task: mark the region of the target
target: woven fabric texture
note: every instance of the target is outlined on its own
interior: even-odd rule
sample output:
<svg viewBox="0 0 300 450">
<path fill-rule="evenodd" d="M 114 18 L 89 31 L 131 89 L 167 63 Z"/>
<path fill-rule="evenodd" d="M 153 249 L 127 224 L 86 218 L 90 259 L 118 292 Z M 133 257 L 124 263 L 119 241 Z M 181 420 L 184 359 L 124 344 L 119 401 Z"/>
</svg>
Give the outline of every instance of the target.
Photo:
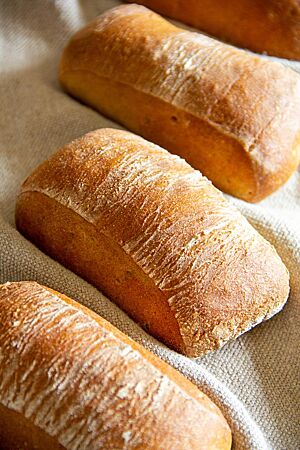
<svg viewBox="0 0 300 450">
<path fill-rule="evenodd" d="M 62 91 L 57 80 L 58 63 L 61 52 L 71 34 L 101 12 L 120 3 L 112 0 L 56 0 L 4 1 L 0 2 L 0 51 L 1 57 L 0 94 L 1 101 L 0 118 L 0 281 L 35 280 L 60 291 L 90 307 L 131 337 L 145 346 L 179 370 L 213 398 L 223 411 L 233 430 L 235 449 L 260 449 L 295 450 L 300 447 L 299 420 L 299 375 L 300 371 L 297 333 L 300 323 L 300 286 L 299 273 L 300 251 L 300 172 L 296 173 L 283 188 L 259 204 L 249 205 L 241 201 L 228 197 L 246 216 L 256 229 L 275 246 L 291 274 L 291 295 L 283 312 L 218 351 L 197 360 L 189 359 L 170 350 L 145 333 L 117 307 L 93 287 L 45 255 L 22 237 L 15 229 L 14 220 L 15 199 L 21 183 L 35 167 L 59 147 L 91 130 L 103 127 L 120 127 L 91 109 L 77 102 Z M 300 71 L 300 63 L 281 61 L 296 70 Z"/>
</svg>

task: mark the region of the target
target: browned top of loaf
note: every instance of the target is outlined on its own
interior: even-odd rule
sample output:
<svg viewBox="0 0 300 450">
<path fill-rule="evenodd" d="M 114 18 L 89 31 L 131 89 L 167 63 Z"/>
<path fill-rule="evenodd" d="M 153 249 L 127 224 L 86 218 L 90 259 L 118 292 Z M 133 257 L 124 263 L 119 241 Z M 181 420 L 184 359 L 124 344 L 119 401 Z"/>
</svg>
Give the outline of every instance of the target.
<svg viewBox="0 0 300 450">
<path fill-rule="evenodd" d="M 189 24 L 221 38 L 256 51 L 263 52 L 282 57 L 300 60 L 300 0 L 195 0 L 147 0 L 130 0 L 134 3 L 140 3 L 160 13 Z"/>
<path fill-rule="evenodd" d="M 277 311 L 287 299 L 289 288 L 287 271 L 273 247 L 259 235 L 247 221 L 201 173 L 193 169 L 182 159 L 139 137 L 128 132 L 110 129 L 101 129 L 90 133 L 61 149 L 35 171 L 23 184 L 22 192 L 38 191 L 54 199 L 74 211 L 116 242 L 155 283 L 166 297 L 178 323 L 187 353 L 192 356 L 220 347 L 228 340 L 237 336 Z"/>
<path fill-rule="evenodd" d="M 121 82 L 149 95 L 156 97 L 207 122 L 224 134 L 238 141 L 249 158 L 257 183 L 267 175 L 286 179 L 286 175 L 300 158 L 299 146 L 294 145 L 300 130 L 300 77 L 294 72 L 278 63 L 268 61 L 212 39 L 203 35 L 178 28 L 168 22 L 161 17 L 140 5 L 123 5 L 105 12 L 73 37 L 64 53 L 61 66 L 61 80 L 65 71 L 87 71 L 116 82 Z"/>
<path fill-rule="evenodd" d="M 231 439 L 229 427 L 217 407 L 191 383 L 173 369 L 136 344 L 103 319 L 65 296 L 32 282 L 8 283 L 0 287 L 0 402 L 7 407 L 23 414 L 36 425 L 55 438 L 68 450 L 131 449 L 171 450 L 176 449 L 229 450 Z"/>
</svg>

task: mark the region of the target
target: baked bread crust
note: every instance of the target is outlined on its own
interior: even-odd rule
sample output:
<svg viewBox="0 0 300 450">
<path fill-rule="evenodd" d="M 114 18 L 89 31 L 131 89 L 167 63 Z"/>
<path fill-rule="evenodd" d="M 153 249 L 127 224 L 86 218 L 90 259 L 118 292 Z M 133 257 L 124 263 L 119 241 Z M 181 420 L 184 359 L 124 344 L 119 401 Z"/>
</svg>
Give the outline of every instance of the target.
<svg viewBox="0 0 300 450">
<path fill-rule="evenodd" d="M 66 91 L 142 136 L 181 156 L 210 179 L 221 190 L 251 202 L 259 201 L 280 187 L 298 166 L 300 154 L 300 79 L 297 74 L 279 64 L 264 60 L 202 35 L 177 28 L 154 13 L 139 5 L 124 5 L 106 12 L 73 37 L 64 51 L 60 67 L 60 80 Z"/>
<path fill-rule="evenodd" d="M 273 247 L 257 233 L 247 221 L 206 178 L 180 158 L 141 138 L 128 132 L 110 129 L 100 129 L 84 136 L 61 149 L 42 165 L 24 182 L 16 207 L 16 222 L 19 230 L 47 253 L 89 281 L 104 292 L 152 334 L 172 347 L 190 356 L 197 356 L 216 349 L 280 310 L 286 301 L 289 290 L 288 272 Z"/>
<path fill-rule="evenodd" d="M 215 36 L 242 47 L 248 48 L 255 51 L 285 58 L 300 60 L 300 4 L 299 0 L 203 0 L 134 0 L 133 3 L 138 3 L 146 6 L 162 14 L 183 22 Z"/>
<path fill-rule="evenodd" d="M 229 450 L 231 446 L 231 433 L 226 421 L 217 407 L 195 386 L 179 373 L 137 344 L 96 314 L 61 294 L 33 282 L 19 282 L 0 285 L 0 368 L 0 425 L 1 448 L 10 449 L 16 448 L 37 449 L 97 450 L 101 449 L 122 450 L 128 449 L 167 450 L 197 449 L 202 450 Z"/>
</svg>

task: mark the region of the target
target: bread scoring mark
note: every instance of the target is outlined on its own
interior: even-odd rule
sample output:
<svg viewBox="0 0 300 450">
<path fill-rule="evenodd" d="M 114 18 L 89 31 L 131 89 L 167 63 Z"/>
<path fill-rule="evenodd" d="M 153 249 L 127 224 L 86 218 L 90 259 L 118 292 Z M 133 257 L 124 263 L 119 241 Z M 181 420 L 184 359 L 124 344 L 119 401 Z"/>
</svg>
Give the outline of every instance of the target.
<svg viewBox="0 0 300 450">
<path fill-rule="evenodd" d="M 0 322 L 2 326 L 0 334 L 0 402 L 5 406 L 24 415 L 28 419 L 59 441 L 66 449 L 77 450 L 84 448 L 95 450 L 101 448 L 132 449 L 146 442 L 151 448 L 155 423 L 166 422 L 166 415 L 171 407 L 176 413 L 177 403 L 189 410 L 191 415 L 204 415 L 204 421 L 218 420 L 218 412 L 210 403 L 207 407 L 201 404 L 194 398 L 190 397 L 177 385 L 150 363 L 146 362 L 140 353 L 123 342 L 82 311 L 67 303 L 46 289 L 33 282 L 9 283 L 0 287 Z M 172 431 L 166 427 L 166 435 L 172 447 Z"/>
<path fill-rule="evenodd" d="M 55 199 L 95 225 L 98 231 L 108 235 L 113 238 L 165 295 L 176 318 L 186 347 L 191 352 L 221 347 L 226 340 L 237 336 L 257 322 L 257 316 L 269 314 L 275 308 L 286 301 L 286 294 L 282 297 L 277 290 L 278 279 L 265 269 L 268 257 L 277 264 L 276 268 L 285 276 L 286 270 L 273 249 L 207 179 L 181 159 L 131 133 L 115 130 L 97 130 L 76 141 L 60 151 L 25 182 L 22 192 L 37 191 Z M 223 332 L 213 332 L 222 328 Z"/>
</svg>

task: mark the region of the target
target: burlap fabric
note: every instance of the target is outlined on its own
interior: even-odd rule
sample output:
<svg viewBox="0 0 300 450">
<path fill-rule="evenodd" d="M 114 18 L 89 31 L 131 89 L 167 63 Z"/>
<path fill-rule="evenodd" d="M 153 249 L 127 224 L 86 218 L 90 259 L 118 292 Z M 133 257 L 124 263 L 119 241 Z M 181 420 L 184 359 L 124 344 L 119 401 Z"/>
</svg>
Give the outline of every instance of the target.
<svg viewBox="0 0 300 450">
<path fill-rule="evenodd" d="M 260 232 L 274 244 L 291 273 L 291 293 L 289 301 L 282 313 L 231 343 L 219 351 L 196 361 L 176 354 L 149 336 L 98 291 L 39 251 L 16 231 L 14 223 L 15 198 L 21 183 L 34 168 L 60 146 L 89 131 L 101 127 L 117 125 L 69 97 L 60 89 L 57 79 L 57 67 L 62 48 L 72 33 L 102 11 L 119 3 L 112 0 L 10 1 L 4 0 L 0 2 L 1 29 L 0 128 L 0 200 L 1 208 L 0 231 L 0 282 L 28 279 L 36 280 L 68 295 L 90 307 L 107 319 L 120 329 L 177 368 L 210 395 L 222 409 L 234 431 L 234 449 L 260 449 L 295 450 L 300 448 L 299 419 L 299 375 L 300 371 L 297 332 L 299 326 L 300 292 L 299 270 L 300 252 L 300 177 L 299 172 L 276 194 L 256 205 L 252 205 L 230 198 Z M 300 63 L 291 63 L 292 67 L 299 70 Z"/>
</svg>

